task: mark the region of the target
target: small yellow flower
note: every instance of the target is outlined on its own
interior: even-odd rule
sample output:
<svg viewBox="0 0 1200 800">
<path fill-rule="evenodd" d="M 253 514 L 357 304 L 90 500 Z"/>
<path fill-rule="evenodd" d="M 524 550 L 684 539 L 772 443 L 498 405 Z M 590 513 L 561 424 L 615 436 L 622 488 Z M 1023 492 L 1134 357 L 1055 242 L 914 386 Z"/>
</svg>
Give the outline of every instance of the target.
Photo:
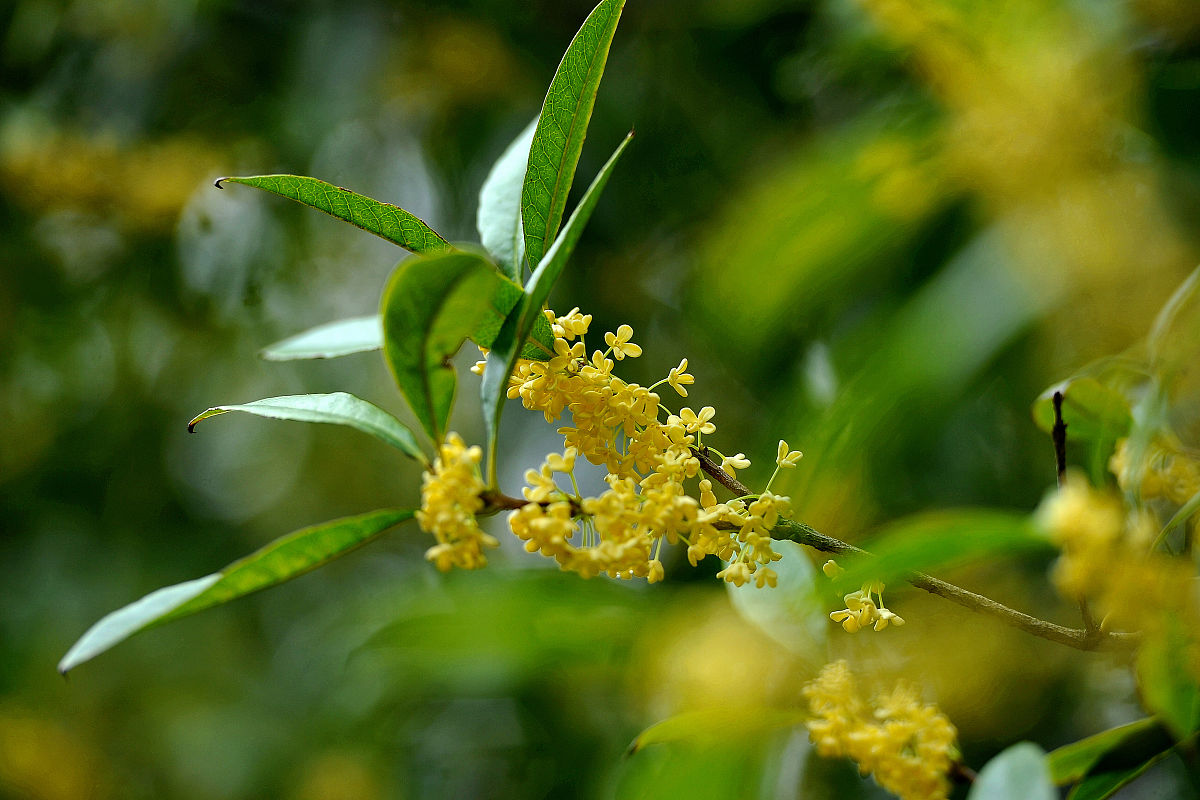
<svg viewBox="0 0 1200 800">
<path fill-rule="evenodd" d="M 550 320 L 553 324 L 553 332 L 556 337 L 571 341 L 577 336 L 586 335 L 592 319 L 592 315 L 583 315 L 578 307 L 574 307 L 568 314 L 561 317 L 553 318 L 553 312 L 549 313 Z"/>
<path fill-rule="evenodd" d="M 744 454 L 740 452 L 731 457 L 727 456 L 723 458 L 721 465 L 721 469 L 731 476 L 736 477 L 735 470 L 748 468 L 751 464 L 750 460 L 746 458 Z"/>
<path fill-rule="evenodd" d="M 780 440 L 778 444 L 776 464 L 781 468 L 794 468 L 797 461 L 804 455 L 799 451 L 789 451 L 789 447 L 786 441 Z"/>
<path fill-rule="evenodd" d="M 694 383 L 694 376 L 686 372 L 688 362 L 686 358 L 683 358 L 678 366 L 670 370 L 668 378 L 668 382 L 671 386 L 681 397 L 688 397 L 688 392 L 683 385 L 689 385 Z"/>
<path fill-rule="evenodd" d="M 457 433 L 449 433 L 439 449 L 439 453 L 430 471 L 424 472 L 421 509 L 415 515 L 420 528 L 435 535 L 438 543 L 426 552 L 426 558 L 434 562 L 439 570 L 447 571 L 453 567 L 473 569 L 487 565 L 484 549 L 498 546 L 498 541 L 478 528 L 475 515 L 484 508 L 480 495 L 485 487 L 479 473 L 479 464 L 483 453 L 477 445 L 469 448 Z"/>
<path fill-rule="evenodd" d="M 709 421 L 715 416 L 715 409 L 710 406 L 705 406 L 698 413 L 686 407 L 681 410 L 679 416 L 687 431 L 694 433 L 709 434 L 715 432 L 716 426 Z"/>
<path fill-rule="evenodd" d="M 633 334 L 633 328 L 627 324 L 622 324 L 618 329 L 615 335 L 610 332 L 605 334 L 605 342 L 612 350 L 613 356 L 618 360 L 622 360 L 626 357 L 639 357 L 642 353 L 642 348 L 630 341 Z"/>
<path fill-rule="evenodd" d="M 828 665 L 802 691 L 809 704 L 812 717 L 806 724 L 817 751 L 823 757 L 848 757 L 854 760 L 863 774 L 871 774 L 880 786 L 904 800 L 944 800 L 950 793 L 949 771 L 958 755 L 955 728 L 936 706 L 922 704 L 915 689 L 905 684 L 897 685 L 892 691 L 878 695 L 871 704 L 866 703 L 846 662 L 840 661 Z"/>
<path fill-rule="evenodd" d="M 562 456 L 555 453 L 549 454 L 546 459 L 545 464 L 550 471 L 567 474 L 573 472 L 575 460 L 578 452 L 576 447 L 567 447 Z"/>
</svg>

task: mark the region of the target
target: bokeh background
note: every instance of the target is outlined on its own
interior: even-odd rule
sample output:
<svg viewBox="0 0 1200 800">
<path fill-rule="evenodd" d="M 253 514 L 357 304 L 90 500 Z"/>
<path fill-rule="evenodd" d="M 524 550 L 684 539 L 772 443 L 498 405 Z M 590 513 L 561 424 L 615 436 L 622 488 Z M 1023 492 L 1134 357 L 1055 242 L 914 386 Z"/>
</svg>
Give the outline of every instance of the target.
<svg viewBox="0 0 1200 800">
<path fill-rule="evenodd" d="M 412 526 L 296 582 L 138 637 L 62 679 L 53 665 L 93 620 L 159 586 L 206 574 L 287 531 L 337 516 L 418 501 L 418 471 L 378 444 L 347 430 L 229 417 L 189 437 L 184 423 L 207 406 L 300 392 L 351 391 L 407 418 L 378 353 L 313 363 L 262 363 L 259 348 L 319 322 L 370 313 L 401 251 L 333 219 L 242 187 L 212 188 L 218 175 L 289 172 L 313 175 L 410 209 L 452 240 L 473 240 L 477 190 L 492 161 L 535 114 L 558 59 L 591 5 L 587 0 L 264 2 L 233 0 L 5 0 L 0 10 L 0 798 L 67 798 L 874 797 L 849 765 L 812 758 L 802 729 L 624 754 L 632 737 L 652 722 L 692 709 L 800 705 L 799 686 L 832 656 L 919 681 L 958 725 L 970 764 L 1023 737 L 1049 748 L 1137 715 L 1133 685 L 1114 661 L 1037 642 L 909 590 L 888 595 L 909 626 L 872 637 L 833 636 L 810 601 L 767 635 L 736 609 L 709 565 L 693 571 L 676 556 L 662 586 L 579 581 L 507 546 L 482 573 L 441 576 L 421 559 L 427 540 Z M 686 355 L 697 380 L 690 399 L 718 407 L 716 446 L 757 462 L 742 478 L 761 487 L 780 437 L 807 454 L 785 484 L 801 520 L 856 542 L 884 521 L 925 509 L 981 504 L 1029 511 L 1054 481 L 1052 449 L 1028 411 L 1040 390 L 1097 357 L 1134 346 L 1174 287 L 1200 260 L 1200 6 L 1189 0 L 630 0 L 611 55 L 579 173 L 584 184 L 632 125 L 638 130 L 555 297 L 556 308 L 585 307 L 602 331 L 628 321 L 647 355 L 621 364 L 628 379 L 652 383 Z M 1047 617 L 1074 623 L 1046 586 L 1046 558 L 969 566 L 947 576 Z M 510 411 L 505 430 L 507 489 L 556 445 L 554 431 L 533 415 Z M 481 440 L 473 376 L 463 375 L 455 427 Z M 1144 793 L 1176 785 L 1170 761 L 1142 781 Z"/>
</svg>

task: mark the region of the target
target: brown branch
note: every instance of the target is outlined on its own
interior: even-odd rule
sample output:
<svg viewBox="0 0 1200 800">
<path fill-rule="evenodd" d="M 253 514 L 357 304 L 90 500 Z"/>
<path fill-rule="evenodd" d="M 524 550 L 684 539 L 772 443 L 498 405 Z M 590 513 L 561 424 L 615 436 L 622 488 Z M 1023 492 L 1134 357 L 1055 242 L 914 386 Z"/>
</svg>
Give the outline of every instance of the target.
<svg viewBox="0 0 1200 800">
<path fill-rule="evenodd" d="M 1084 651 L 1122 649 L 1135 646 L 1139 638 L 1136 633 L 1105 633 L 1097 629 L 1090 630 L 1069 628 L 1034 617 L 1006 606 L 998 602 L 923 573 L 915 573 L 907 580 L 911 585 L 976 612 L 989 616 L 1040 638 Z M 804 523 L 781 518 L 771 533 L 773 538 L 794 541 L 821 551 L 839 554 L 870 555 L 866 551 L 838 539 L 824 535 Z M 705 449 L 692 451 L 700 461 L 703 470 L 739 497 L 752 494 L 746 486 L 727 474 L 708 455 Z"/>
</svg>

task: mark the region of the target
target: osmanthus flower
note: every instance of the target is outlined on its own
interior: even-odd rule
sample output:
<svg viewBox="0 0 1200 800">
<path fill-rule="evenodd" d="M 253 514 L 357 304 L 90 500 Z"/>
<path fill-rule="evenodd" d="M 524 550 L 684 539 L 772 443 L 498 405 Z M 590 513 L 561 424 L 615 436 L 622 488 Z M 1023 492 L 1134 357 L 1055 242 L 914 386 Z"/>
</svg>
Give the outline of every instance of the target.
<svg viewBox="0 0 1200 800">
<path fill-rule="evenodd" d="M 740 452 L 733 456 L 723 456 L 720 468 L 732 477 L 736 477 L 736 470 L 741 469 L 745 469 L 751 466 L 751 462 L 744 454 Z"/>
<path fill-rule="evenodd" d="M 540 468 L 525 471 L 524 504 L 509 516 L 509 525 L 528 550 L 555 559 L 561 568 L 588 577 L 601 574 L 622 578 L 664 579 L 661 548 L 682 542 L 693 565 L 710 554 L 728 563 L 718 576 L 739 585 L 752 581 L 759 586 L 775 586 L 778 577 L 769 565 L 781 557 L 772 547 L 771 530 L 782 516 L 790 513 L 790 499 L 770 492 L 718 503 L 709 478 L 699 480 L 698 501 L 686 488 L 700 474 L 699 437 L 715 433 L 714 407 L 681 408 L 676 415 L 663 406 L 654 388 L 666 382 L 683 397 L 695 378 L 686 372 L 686 357 L 662 380 L 647 388 L 613 375 L 615 361 L 641 356 L 642 348 L 632 342 L 633 330 L 627 324 L 603 336 L 608 350 L 588 350 L 587 337 L 592 318 L 576 308 L 563 317 L 545 311 L 554 333 L 553 356 L 547 361 L 519 360 L 506 394 L 553 423 L 569 412 L 570 423 L 557 428 L 564 440 L 563 452 L 549 454 Z M 470 544 L 493 546 L 474 526 L 473 514 L 482 509 L 477 467 L 468 485 L 465 475 L 441 466 L 465 460 L 477 466 L 478 448 L 467 449 L 453 436 L 431 479 L 427 530 L 440 531 L 439 545 L 430 552 L 440 566 L 479 565 L 482 559 L 460 554 Z M 594 497 L 580 496 L 573 471 L 579 457 L 606 469 L 607 490 Z M 750 466 L 750 460 L 741 453 L 721 459 L 727 473 Z M 432 510 L 435 506 L 451 508 L 437 517 Z M 565 476 L 571 487 L 558 483 L 556 476 Z M 783 453 L 792 464 L 800 454 Z M 444 484 L 458 489 L 438 489 Z"/>
<path fill-rule="evenodd" d="M 683 386 L 693 384 L 695 380 L 694 377 L 686 372 L 688 364 L 687 358 L 683 358 L 678 366 L 670 370 L 667 381 L 672 388 L 682 397 L 688 397 L 688 392 Z"/>
<path fill-rule="evenodd" d="M 1194 569 L 1188 561 L 1153 550 L 1159 524 L 1150 511 L 1129 510 L 1116 495 L 1094 489 L 1081 473 L 1068 473 L 1062 487 L 1047 497 L 1038 509 L 1036 519 L 1062 552 L 1053 569 L 1052 581 L 1063 596 L 1073 600 L 1089 598 L 1102 618 L 1101 628 L 1132 627 L 1153 635 L 1170 616 L 1180 620 L 1188 630 L 1200 629 L 1200 612 L 1194 599 Z"/>
<path fill-rule="evenodd" d="M 605 334 L 605 341 L 611 350 L 613 355 L 618 361 L 628 357 L 639 357 L 642 353 L 642 348 L 630 341 L 633 334 L 633 328 L 627 324 L 622 324 L 615 334 L 611 332 Z"/>
<path fill-rule="evenodd" d="M 922 703 L 915 688 L 901 683 L 888 692 L 877 695 L 871 704 L 864 699 L 846 662 L 839 661 L 828 665 L 802 691 L 809 704 L 812 717 L 806 724 L 818 754 L 824 757 L 848 757 L 855 761 L 862 775 L 871 775 L 881 787 L 905 800 L 944 800 L 950 792 L 949 772 L 958 757 L 955 728 L 936 706 Z"/>
<path fill-rule="evenodd" d="M 485 566 L 487 562 L 484 549 L 498 547 L 498 541 L 478 528 L 476 514 L 483 510 L 483 502 L 480 496 L 485 487 L 480 475 L 479 466 L 482 454 L 478 446 L 467 447 L 459 434 L 449 433 L 439 448 L 439 454 L 433 463 L 431 472 L 424 472 L 421 509 L 415 515 L 421 529 L 434 535 L 438 543 L 427 551 L 426 556 L 439 570 L 447 571 L 453 567 L 473 569 Z"/>
<path fill-rule="evenodd" d="M 1134 453 L 1134 448 L 1127 437 L 1118 441 L 1109 463 L 1109 469 L 1117 478 L 1120 488 L 1126 492 L 1136 492 L 1144 502 L 1161 498 L 1176 505 L 1183 505 L 1200 491 L 1200 463 L 1194 454 L 1190 454 L 1176 436 L 1163 434 L 1147 444 L 1139 459 Z"/>
<path fill-rule="evenodd" d="M 892 625 L 899 627 L 905 624 L 905 620 L 884 606 L 882 595 L 886 585 L 879 581 L 870 581 L 862 586 L 860 590 L 844 595 L 846 608 L 829 613 L 831 621 L 841 624 L 846 633 L 854 633 L 869 627 L 878 632 Z M 831 559 L 825 562 L 822 569 L 829 578 L 837 578 L 844 570 Z M 874 597 L 878 598 L 877 604 Z"/>
</svg>

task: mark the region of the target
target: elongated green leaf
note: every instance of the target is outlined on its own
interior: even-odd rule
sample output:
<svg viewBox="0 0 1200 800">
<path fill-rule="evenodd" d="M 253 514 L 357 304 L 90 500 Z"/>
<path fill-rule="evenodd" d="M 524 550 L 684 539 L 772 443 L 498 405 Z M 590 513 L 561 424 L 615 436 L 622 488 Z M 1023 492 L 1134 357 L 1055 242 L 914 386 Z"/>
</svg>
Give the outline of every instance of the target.
<svg viewBox="0 0 1200 800">
<path fill-rule="evenodd" d="M 392 275 L 384 292 L 382 302 L 385 358 L 399 387 L 432 440 L 440 444 L 453 403 L 457 381 L 450 359 L 458 350 L 464 340 L 490 319 L 503 319 L 505 310 L 493 306 L 497 281 L 504 280 L 483 257 L 467 252 L 452 252 L 403 262 Z"/>
<path fill-rule="evenodd" d="M 1027 742 L 1022 742 L 1006 749 L 996 756 L 983 767 L 967 796 L 967 800 L 1057 800 L 1058 794 L 1051 781 L 1044 752 L 1038 745 Z"/>
<path fill-rule="evenodd" d="M 158 590 L 127 606 L 109 614 L 93 625 L 70 649 L 60 662 L 57 669 L 63 674 L 139 632 L 202 610 L 284 582 L 320 566 L 358 547 L 392 527 L 412 517 L 413 511 L 387 509 L 332 521 L 296 531 L 278 539 L 217 573 Z"/>
<path fill-rule="evenodd" d="M 526 255 L 531 267 L 536 267 L 558 232 L 613 37 L 626 0 L 602 0 L 591 12 L 570 44 L 550 84 L 532 142 L 522 192 L 521 207 Z"/>
<path fill-rule="evenodd" d="M 1053 780 L 1056 784 L 1061 785 L 1077 781 L 1089 772 L 1096 763 L 1108 753 L 1132 740 L 1143 738 L 1149 733 L 1161 738 L 1162 733 L 1159 721 L 1151 716 L 1125 725 L 1118 726 L 1056 749 L 1047 755 L 1047 763 Z M 1172 743 L 1167 739 L 1166 747 Z"/>
<path fill-rule="evenodd" d="M 1200 729 L 1200 690 L 1191 667 L 1191 634 L 1179 619 L 1169 615 L 1163 622 L 1163 630 L 1146 638 L 1137 652 L 1136 668 L 1140 692 L 1144 707 L 1158 715 L 1177 738 L 1183 739 Z"/>
<path fill-rule="evenodd" d="M 380 349 L 383 342 L 382 324 L 379 315 L 373 315 L 347 319 L 320 325 L 271 345 L 260 352 L 264 359 L 276 361 L 329 358 Z"/>
<path fill-rule="evenodd" d="M 637 736 L 629 746 L 626 755 L 633 755 L 650 745 L 677 742 L 705 745 L 710 744 L 728 744 L 744 737 L 802 724 L 808 715 L 801 710 L 766 707 L 745 707 L 732 704 L 708 709 L 685 712 L 652 725 Z"/>
<path fill-rule="evenodd" d="M 482 404 L 488 433 L 489 480 L 495 480 L 495 453 L 501 410 L 506 397 L 508 381 L 521 354 L 521 347 L 532 331 L 536 332 L 538 321 L 545 322 L 542 310 L 556 281 L 560 276 L 616 165 L 633 135 L 632 130 L 616 149 L 597 175 L 569 219 L 562 234 L 546 254 L 544 259 L 527 282 L 521 301 L 508 316 L 496 337 L 488 357 L 481 387 Z"/>
<path fill-rule="evenodd" d="M 1106 769 L 1085 777 L 1068 793 L 1067 800 L 1106 800 L 1171 753 L 1171 749 L 1167 749 L 1134 766 L 1122 768 Z"/>
<path fill-rule="evenodd" d="M 1046 757 L 1053 781 L 1060 785 L 1078 781 L 1068 796 L 1073 800 L 1101 800 L 1112 795 L 1170 753 L 1176 743 L 1159 719 L 1150 717 L 1105 731 L 1055 750 Z"/>
<path fill-rule="evenodd" d="M 210 408 L 193 419 L 188 425 L 189 432 L 193 432 L 196 424 L 206 419 L 229 412 L 244 412 L 268 418 L 345 425 L 366 433 L 424 463 L 427 461 L 410 430 L 392 415 L 374 405 L 351 394 L 339 392 L 328 394 L 314 394 L 274 397 L 243 404 L 227 405 Z"/>
<path fill-rule="evenodd" d="M 842 564 L 847 571 L 837 579 L 837 585 L 854 588 L 869 580 L 880 580 L 890 584 L 916 572 L 945 568 L 988 556 L 1009 556 L 1028 551 L 1050 548 L 1049 544 L 1025 515 L 986 509 L 961 509 L 926 513 L 902 519 L 884 528 L 864 547 L 872 553 L 871 557 L 847 558 Z"/>
<path fill-rule="evenodd" d="M 481 243 L 496 260 L 503 274 L 515 280 L 521 280 L 524 246 L 521 221 L 521 195 L 529 158 L 529 152 L 537 122 L 536 118 L 514 140 L 494 164 L 480 191 L 477 225 Z"/>
<path fill-rule="evenodd" d="M 319 210 L 378 236 L 415 253 L 436 253 L 452 249 L 447 241 L 416 216 L 392 204 L 384 203 L 314 178 L 291 175 L 264 175 L 265 176 L 229 177 L 218 179 L 215 184 L 220 189 L 225 182 L 242 184 L 271 192 Z"/>
</svg>

